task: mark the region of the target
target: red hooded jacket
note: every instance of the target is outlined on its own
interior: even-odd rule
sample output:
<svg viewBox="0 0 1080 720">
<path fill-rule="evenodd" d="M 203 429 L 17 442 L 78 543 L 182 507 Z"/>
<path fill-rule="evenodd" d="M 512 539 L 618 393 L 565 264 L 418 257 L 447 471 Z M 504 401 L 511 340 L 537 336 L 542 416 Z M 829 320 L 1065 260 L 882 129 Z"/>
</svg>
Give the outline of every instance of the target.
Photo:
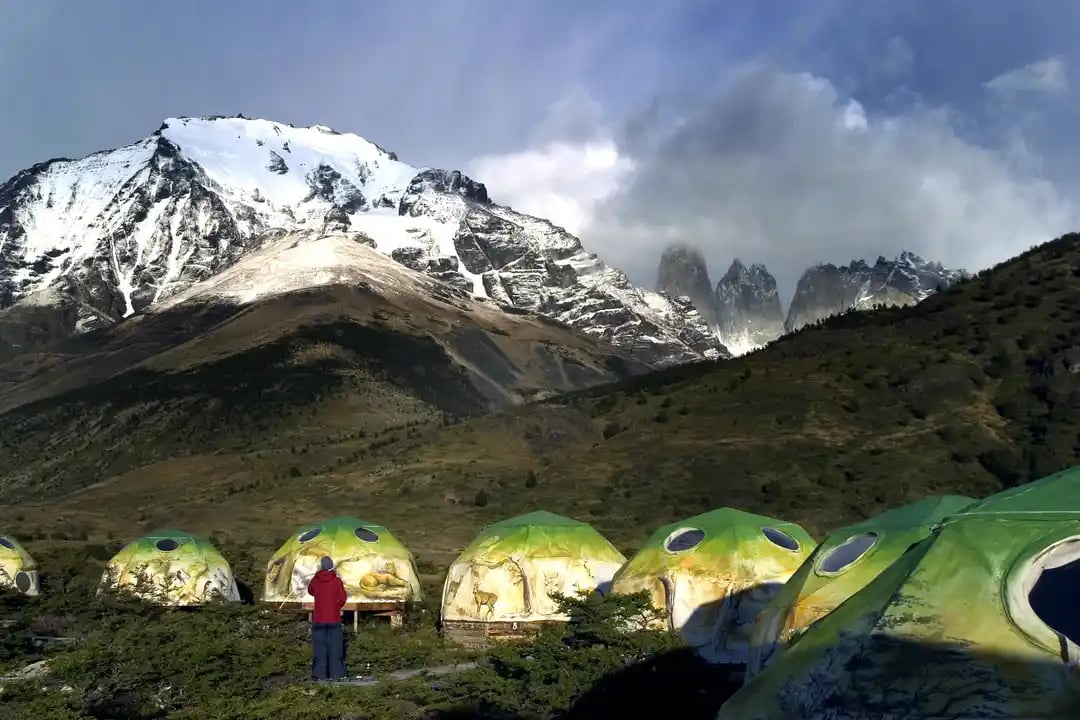
<svg viewBox="0 0 1080 720">
<path fill-rule="evenodd" d="M 313 623 L 341 623 L 341 609 L 345 605 L 347 597 L 343 582 L 334 570 L 320 570 L 314 576 L 308 586 L 308 594 L 314 597 L 314 606 L 312 617 Z"/>
</svg>

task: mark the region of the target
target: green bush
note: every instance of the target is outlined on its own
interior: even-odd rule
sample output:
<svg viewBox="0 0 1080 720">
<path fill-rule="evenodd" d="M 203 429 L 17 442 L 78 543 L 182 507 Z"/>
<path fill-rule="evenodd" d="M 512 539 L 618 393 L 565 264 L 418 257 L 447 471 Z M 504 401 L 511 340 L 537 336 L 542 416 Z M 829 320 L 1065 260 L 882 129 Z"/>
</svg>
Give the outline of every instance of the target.
<svg viewBox="0 0 1080 720">
<path fill-rule="evenodd" d="M 672 696 L 657 689 L 691 681 L 716 687 L 707 665 L 687 656 L 676 634 L 650 628 L 664 617 L 650 605 L 646 594 L 555 598 L 573 622 L 547 626 L 534 640 L 495 646 L 484 656 L 441 640 L 430 613 L 412 614 L 404 629 L 393 629 L 381 619 L 363 622 L 358 636 L 347 630 L 347 660 L 350 673 L 382 677 L 375 686 L 319 686 L 308 682 L 310 655 L 309 628 L 303 615 L 276 612 L 270 607 L 221 602 L 191 610 L 160 609 L 123 596 L 93 594 L 102 566 L 66 550 L 43 554 L 55 574 L 45 576 L 51 593 L 34 598 L 0 593 L 0 616 L 11 623 L 0 640 L 0 670 L 14 669 L 43 658 L 25 643 L 25 636 L 51 617 L 50 632 L 79 639 L 75 645 L 58 645 L 48 649 L 49 675 L 33 681 L 5 683 L 0 699 L 0 718 L 170 718 L 176 720 L 275 719 L 320 720 L 361 717 L 377 720 L 438 717 L 504 717 L 544 719 L 577 712 L 579 704 L 629 682 L 617 695 L 647 702 L 646 693 L 672 703 Z M 386 673 L 478 659 L 477 668 L 434 679 L 391 680 Z M 651 687 L 631 678 L 644 666 L 655 681 Z M 702 693 L 688 691 L 684 700 L 698 702 Z"/>
</svg>

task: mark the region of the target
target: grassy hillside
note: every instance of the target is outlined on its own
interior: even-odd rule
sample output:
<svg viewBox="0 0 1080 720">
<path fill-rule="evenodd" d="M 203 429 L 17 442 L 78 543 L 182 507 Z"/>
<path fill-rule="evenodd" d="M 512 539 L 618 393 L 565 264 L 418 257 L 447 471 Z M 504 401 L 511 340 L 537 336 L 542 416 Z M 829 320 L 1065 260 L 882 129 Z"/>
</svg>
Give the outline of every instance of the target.
<svg viewBox="0 0 1080 720">
<path fill-rule="evenodd" d="M 303 623 L 249 606 L 170 614 L 92 597 L 105 558 L 144 528 L 167 525 L 212 535 L 248 592 L 258 593 L 267 557 L 292 528 L 315 517 L 350 512 L 387 524 L 416 554 L 428 601 L 403 634 L 368 628 L 349 647 L 354 669 L 379 672 L 466 659 L 470 654 L 439 639 L 433 625 L 445 566 L 484 522 L 542 507 L 591 521 L 629 553 L 657 524 L 723 504 L 799 521 L 814 534 L 929 493 L 984 495 L 1078 463 L 1080 438 L 1080 234 L 1047 244 L 916 306 L 836 317 L 739 360 L 683 367 L 494 414 L 458 420 L 404 413 L 393 423 L 386 397 L 369 397 L 340 383 L 338 366 L 253 361 L 225 373 L 220 362 L 123 388 L 103 384 L 31 407 L 0 417 L 3 458 L 40 482 L 34 499 L 0 507 L 0 527 L 25 541 L 44 566 L 44 595 L 36 600 L 0 596 L 0 618 L 12 623 L 0 644 L 0 670 L 17 668 L 38 657 L 19 639 L 24 632 L 77 635 L 83 643 L 56 649 L 49 679 L 7 685 L 0 697 L 0 717 L 111 718 L 115 717 L 494 718 L 595 717 L 606 711 L 709 718 L 732 687 L 657 634 L 614 636 L 595 607 L 596 622 L 492 653 L 477 670 L 439 681 L 389 681 L 371 688 L 314 688 L 300 684 L 307 658 Z M 115 410 L 117 397 L 149 402 L 134 421 Z M 229 398 L 230 413 L 206 402 L 215 388 Z M 446 393 L 445 377 L 431 387 Z"/>
<path fill-rule="evenodd" d="M 33 496 L 55 497 L 106 480 L 130 469 L 166 459 L 220 452 L 271 450 L 271 462 L 283 462 L 271 449 L 359 440 L 387 429 L 451 417 L 481 414 L 534 397 L 555 394 L 643 371 L 644 367 L 577 333 L 534 316 L 505 314 L 458 298 L 418 296 L 384 297 L 363 288 L 332 287 L 294 293 L 247 306 L 219 302 L 182 305 L 74 340 L 46 355 L 25 355 L 0 366 L 0 496 L 8 503 Z M 334 464 L 339 456 L 322 454 L 323 462 Z"/>
<path fill-rule="evenodd" d="M 70 437 L 41 420 L 33 440 L 6 427 L 1 432 L 8 462 L 17 456 L 22 473 L 65 472 L 49 459 L 69 454 L 80 467 L 98 468 L 73 495 L 61 487 L 48 496 L 0 509 L 0 525 L 21 536 L 117 537 L 164 523 L 249 543 L 268 552 L 292 526 L 316 516 L 349 511 L 386 523 L 418 554 L 433 577 L 487 521 L 543 507 L 591 521 L 629 551 L 657 524 L 723 504 L 800 521 L 814 534 L 926 494 L 952 492 L 981 496 L 1077 462 L 1080 426 L 1080 236 L 1070 234 L 917 305 L 837 317 L 737 360 L 685 367 L 461 422 L 410 420 L 400 426 L 367 433 L 355 420 L 365 402 L 345 410 L 333 394 L 294 398 L 288 422 L 254 435 L 248 425 L 218 421 L 213 436 L 157 431 L 112 439 L 113 446 Z"/>
</svg>

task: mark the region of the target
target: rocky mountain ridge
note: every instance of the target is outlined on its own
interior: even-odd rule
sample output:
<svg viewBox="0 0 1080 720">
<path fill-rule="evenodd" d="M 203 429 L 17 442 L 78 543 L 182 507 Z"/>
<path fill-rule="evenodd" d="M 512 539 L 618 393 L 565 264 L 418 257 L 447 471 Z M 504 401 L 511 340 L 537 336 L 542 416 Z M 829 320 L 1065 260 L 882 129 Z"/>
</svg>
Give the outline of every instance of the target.
<svg viewBox="0 0 1080 720">
<path fill-rule="evenodd" d="M 216 117 L 167 119 L 155 133 L 131 145 L 74 160 L 58 159 L 34 165 L 0 186 L 0 358 L 46 346 L 66 334 L 91 331 L 131 317 L 229 268 L 273 231 L 355 232 L 370 239 L 373 248 L 401 263 L 510 312 L 539 312 L 656 367 L 730 355 L 691 303 L 633 286 L 625 275 L 585 250 L 575 236 L 545 220 L 492 203 L 486 186 L 455 171 L 412 167 L 368 140 L 319 125 L 303 128 L 259 119 Z"/>
<path fill-rule="evenodd" d="M 880 256 L 872 266 L 860 259 L 841 266 L 825 263 L 810 267 L 801 275 L 785 319 L 780 301 L 776 281 L 763 264 L 746 265 L 736 258 L 720 281 L 712 288 L 705 259 L 699 251 L 686 245 L 672 245 L 662 254 L 657 273 L 657 288 L 671 296 L 693 303 L 723 345 L 737 356 L 760 348 L 783 335 L 850 309 L 866 310 L 878 305 L 906 305 L 916 303 L 968 276 L 965 271 L 946 268 L 939 263 L 927 261 L 913 253 L 904 251 L 891 261 Z"/>
</svg>

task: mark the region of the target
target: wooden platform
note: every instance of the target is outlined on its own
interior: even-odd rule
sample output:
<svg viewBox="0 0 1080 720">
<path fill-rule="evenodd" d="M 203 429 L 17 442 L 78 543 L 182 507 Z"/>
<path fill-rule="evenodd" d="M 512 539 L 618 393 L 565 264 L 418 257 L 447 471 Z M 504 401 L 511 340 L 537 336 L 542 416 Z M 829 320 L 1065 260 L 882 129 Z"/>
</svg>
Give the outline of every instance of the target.
<svg viewBox="0 0 1080 720">
<path fill-rule="evenodd" d="M 376 617 L 386 617 L 389 621 L 392 628 L 402 627 L 405 608 L 405 602 L 364 602 L 362 603 L 346 603 L 342 609 L 343 613 L 351 613 L 354 632 L 358 632 L 360 614 Z M 263 601 L 265 605 L 269 605 L 282 612 L 299 612 L 306 613 L 310 622 L 313 609 L 313 602 L 290 602 L 280 603 Z"/>
<path fill-rule="evenodd" d="M 543 626 L 552 624 L 556 621 L 496 621 L 492 622 L 476 621 L 451 621 L 442 621 L 442 633 L 445 638 L 470 648 L 479 649 L 488 648 L 493 642 L 498 642 L 533 639 Z"/>
</svg>

